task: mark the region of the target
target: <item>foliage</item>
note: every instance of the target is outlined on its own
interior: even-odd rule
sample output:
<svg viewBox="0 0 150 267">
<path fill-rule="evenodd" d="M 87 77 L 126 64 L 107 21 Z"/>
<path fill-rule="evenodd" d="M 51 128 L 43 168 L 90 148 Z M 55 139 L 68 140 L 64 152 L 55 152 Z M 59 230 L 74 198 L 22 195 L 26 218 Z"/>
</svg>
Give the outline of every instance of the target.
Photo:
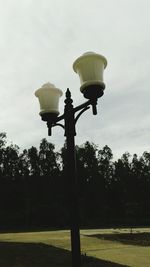
<svg viewBox="0 0 150 267">
<path fill-rule="evenodd" d="M 66 144 L 59 153 L 55 151 L 55 146 L 45 139 L 41 140 L 39 148 L 33 147 L 21 151 L 17 145 L 7 144 L 7 137 L 5 133 L 0 133 L 0 210 L 1 216 L 0 229 L 11 228 L 26 228 L 67 227 L 69 222 L 69 217 L 67 205 L 68 199 L 68 190 L 65 167 L 66 163 Z M 79 202 L 81 223 L 81 227 L 96 227 L 117 224 L 134 226 L 136 224 L 150 224 L 150 153 L 146 151 L 139 157 L 135 154 L 132 156 L 126 151 L 119 160 L 113 161 L 113 154 L 110 148 L 106 145 L 101 149 L 93 143 L 87 142 L 80 146 L 76 146 L 76 159 L 78 174 Z"/>
</svg>

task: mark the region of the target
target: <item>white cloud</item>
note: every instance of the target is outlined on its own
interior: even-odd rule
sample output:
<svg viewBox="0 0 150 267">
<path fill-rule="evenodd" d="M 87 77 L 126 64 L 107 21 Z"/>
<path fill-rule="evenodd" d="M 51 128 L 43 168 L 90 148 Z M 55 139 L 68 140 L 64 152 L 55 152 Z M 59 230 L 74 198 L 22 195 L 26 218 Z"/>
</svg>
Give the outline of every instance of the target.
<svg viewBox="0 0 150 267">
<path fill-rule="evenodd" d="M 75 105 L 82 103 L 83 98 L 79 90 L 79 79 L 72 69 L 72 62 L 85 51 L 95 51 L 102 54 L 108 58 L 108 66 L 105 72 L 106 89 L 104 97 L 98 101 L 98 115 L 94 117 L 88 112 L 84 114 L 78 123 L 76 143 L 80 144 L 88 139 L 102 146 L 108 144 L 117 156 L 127 150 L 138 153 L 145 150 L 149 150 L 148 132 L 149 128 L 149 101 L 150 95 L 149 82 L 150 57 L 149 52 L 150 40 L 149 31 L 150 23 L 149 12 L 150 4 L 148 0 L 121 0 L 107 1 L 97 0 L 93 1 L 83 0 L 72 1 L 68 0 L 43 1 L 39 0 L 0 1 L 0 30 L 1 34 L 0 45 L 0 78 L 1 94 L 0 107 L 1 131 L 7 131 L 9 139 L 22 147 L 37 145 L 42 138 L 47 136 L 47 128 L 38 116 L 38 103 L 33 92 L 44 83 L 50 81 L 65 91 L 68 86 L 71 90 Z M 59 148 L 64 140 L 62 129 L 57 128 L 50 140 Z M 63 113 L 63 96 L 60 108 Z"/>
</svg>

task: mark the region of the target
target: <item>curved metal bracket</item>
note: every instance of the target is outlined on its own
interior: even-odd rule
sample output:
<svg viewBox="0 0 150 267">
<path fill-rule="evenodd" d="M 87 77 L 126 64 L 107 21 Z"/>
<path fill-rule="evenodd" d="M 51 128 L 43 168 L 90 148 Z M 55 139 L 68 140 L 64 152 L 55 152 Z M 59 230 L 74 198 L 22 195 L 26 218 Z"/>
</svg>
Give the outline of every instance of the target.
<svg viewBox="0 0 150 267">
<path fill-rule="evenodd" d="M 82 114 L 92 106 L 93 115 L 96 115 L 97 113 L 97 98 L 94 98 L 90 99 L 86 102 L 74 108 L 72 103 L 73 101 L 71 98 L 71 94 L 68 88 L 67 90 L 65 104 L 65 109 L 64 114 L 58 117 L 53 114 L 47 113 L 49 114 L 43 114 L 46 115 L 41 118 L 45 121 L 47 121 L 48 131 L 48 135 L 51 136 L 52 127 L 57 126 L 59 126 L 65 130 L 65 136 L 66 134 L 66 129 L 67 125 L 69 125 L 69 129 L 71 129 L 70 126 L 70 121 L 71 123 L 71 124 L 74 129 L 73 132 L 75 137 L 76 133 L 75 132 L 75 125 Z M 62 121 L 60 120 L 64 120 L 64 125 L 58 122 Z M 78 113 L 76 117 L 75 116 L 76 111 Z"/>
<path fill-rule="evenodd" d="M 64 125 L 60 123 L 55 123 L 57 124 L 53 124 L 52 127 L 59 126 L 64 129 L 65 129 L 65 126 Z"/>
<path fill-rule="evenodd" d="M 88 105 L 87 107 L 83 108 L 76 117 L 75 120 L 75 124 L 76 124 L 79 118 L 84 112 L 90 108 Z"/>
<path fill-rule="evenodd" d="M 55 123 L 47 122 L 48 131 L 48 135 L 51 136 L 52 134 L 52 127 L 59 126 L 65 130 L 65 126 L 63 124 L 59 123 Z"/>
</svg>

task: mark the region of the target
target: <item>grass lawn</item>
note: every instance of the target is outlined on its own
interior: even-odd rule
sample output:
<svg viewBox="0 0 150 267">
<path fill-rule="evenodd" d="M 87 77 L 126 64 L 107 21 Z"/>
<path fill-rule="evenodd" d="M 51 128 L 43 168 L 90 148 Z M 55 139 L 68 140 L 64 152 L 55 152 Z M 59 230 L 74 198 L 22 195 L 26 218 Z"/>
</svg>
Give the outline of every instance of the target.
<svg viewBox="0 0 150 267">
<path fill-rule="evenodd" d="M 106 229 L 102 230 L 96 229 L 98 230 L 81 230 L 81 244 L 82 254 L 87 256 L 82 256 L 82 267 L 123 267 L 127 266 L 138 267 L 150 267 L 150 229 L 135 229 L 131 235 L 129 229 Z M 16 233 L 0 233 L 0 267 L 71 267 L 70 244 L 70 235 L 69 231 L 51 231 L 47 232 Z"/>
</svg>

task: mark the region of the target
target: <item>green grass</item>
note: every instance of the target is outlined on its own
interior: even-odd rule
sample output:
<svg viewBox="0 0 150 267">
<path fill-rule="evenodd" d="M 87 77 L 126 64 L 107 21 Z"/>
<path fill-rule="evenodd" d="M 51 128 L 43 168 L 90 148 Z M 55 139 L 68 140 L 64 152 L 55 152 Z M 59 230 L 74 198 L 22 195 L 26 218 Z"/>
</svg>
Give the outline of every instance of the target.
<svg viewBox="0 0 150 267">
<path fill-rule="evenodd" d="M 87 256 L 82 256 L 82 267 L 121 267 L 125 266 L 140 267 L 150 267 L 150 229 L 135 229 L 131 235 L 129 229 L 107 229 L 101 230 L 81 230 L 81 242 L 82 254 Z M 67 267 L 71 266 L 70 239 L 70 235 L 69 231 L 51 231 L 47 232 L 16 233 L 0 233 L 0 267 Z"/>
</svg>

